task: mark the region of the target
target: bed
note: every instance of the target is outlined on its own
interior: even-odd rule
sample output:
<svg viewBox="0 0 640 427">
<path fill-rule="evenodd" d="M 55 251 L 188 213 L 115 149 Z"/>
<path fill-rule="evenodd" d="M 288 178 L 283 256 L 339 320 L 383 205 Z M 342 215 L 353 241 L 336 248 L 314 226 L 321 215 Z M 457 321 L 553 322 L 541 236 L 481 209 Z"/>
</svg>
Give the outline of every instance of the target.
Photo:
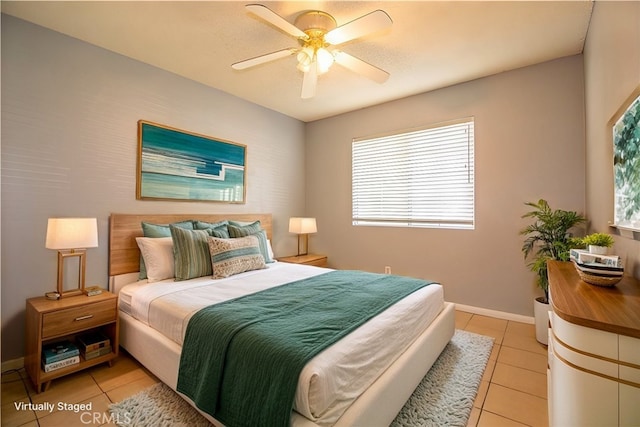
<svg viewBox="0 0 640 427">
<path fill-rule="evenodd" d="M 291 426 L 318 426 L 389 425 L 453 335 L 454 329 L 454 305 L 444 301 L 442 287 L 437 283 L 416 290 L 359 327 L 309 361 L 300 374 L 296 391 L 294 409 L 291 413 Z M 120 318 L 120 345 L 173 390 L 178 388 L 178 375 L 183 342 L 190 317 L 206 306 L 237 298 L 237 292 L 249 294 L 268 288 L 276 288 L 285 283 L 305 280 L 335 272 L 325 268 L 274 262 L 263 269 L 251 270 L 220 279 L 201 277 L 175 282 L 171 279 L 160 279 L 151 284 L 139 279 L 140 253 L 136 239 L 143 235 L 141 223 L 170 224 L 188 220 L 212 223 L 228 220 L 249 224 L 259 220 L 267 239 L 271 239 L 272 219 L 270 214 L 193 214 L 179 215 L 111 214 L 109 260 L 110 290 L 119 294 Z M 214 424 L 223 425 L 208 414 L 204 413 Z M 196 408 L 194 401 L 183 395 L 186 400 Z M 386 328 L 388 334 L 380 335 Z"/>
</svg>

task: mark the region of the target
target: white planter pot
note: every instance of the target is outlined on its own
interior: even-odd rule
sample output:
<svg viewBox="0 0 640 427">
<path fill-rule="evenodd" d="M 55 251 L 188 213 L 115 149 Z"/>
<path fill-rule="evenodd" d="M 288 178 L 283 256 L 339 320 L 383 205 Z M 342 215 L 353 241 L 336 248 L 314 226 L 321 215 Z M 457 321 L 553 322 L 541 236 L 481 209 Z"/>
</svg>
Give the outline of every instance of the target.
<svg viewBox="0 0 640 427">
<path fill-rule="evenodd" d="M 536 332 L 536 337 L 537 341 L 545 345 L 548 345 L 548 328 L 550 304 L 539 301 L 544 299 L 541 297 L 534 299 L 534 313 Z"/>
<path fill-rule="evenodd" d="M 588 247 L 589 253 L 597 255 L 605 255 L 608 253 L 608 249 L 606 246 L 602 246 L 590 245 Z"/>
</svg>

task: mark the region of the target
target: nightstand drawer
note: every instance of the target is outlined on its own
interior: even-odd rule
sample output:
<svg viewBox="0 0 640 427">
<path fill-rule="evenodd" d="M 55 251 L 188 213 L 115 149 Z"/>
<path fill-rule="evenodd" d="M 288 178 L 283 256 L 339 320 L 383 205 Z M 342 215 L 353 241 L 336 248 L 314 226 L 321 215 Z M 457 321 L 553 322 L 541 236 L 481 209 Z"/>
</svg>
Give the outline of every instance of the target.
<svg viewBox="0 0 640 427">
<path fill-rule="evenodd" d="M 322 257 L 322 258 L 314 260 L 309 261 L 304 264 L 309 265 L 321 267 L 327 267 L 327 257 Z"/>
<path fill-rule="evenodd" d="M 43 314 L 42 336 L 44 340 L 49 337 L 64 335 L 65 334 L 87 329 L 96 326 L 115 321 L 117 316 L 116 305 L 116 299 L 113 299 L 99 302 Z"/>
<path fill-rule="evenodd" d="M 278 261 L 297 264 L 301 264 L 322 267 L 328 267 L 327 255 L 315 254 L 307 254 L 303 255 L 293 256 L 278 258 Z"/>
</svg>

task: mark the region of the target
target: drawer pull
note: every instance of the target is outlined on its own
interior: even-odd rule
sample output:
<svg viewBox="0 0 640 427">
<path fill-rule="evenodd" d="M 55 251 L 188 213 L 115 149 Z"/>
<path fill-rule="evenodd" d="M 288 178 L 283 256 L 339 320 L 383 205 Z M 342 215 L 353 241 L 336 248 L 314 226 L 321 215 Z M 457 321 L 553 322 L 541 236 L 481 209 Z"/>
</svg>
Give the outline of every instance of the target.
<svg viewBox="0 0 640 427">
<path fill-rule="evenodd" d="M 80 321 L 89 319 L 93 317 L 92 313 L 91 315 L 87 315 L 78 317 L 73 320 L 75 321 Z"/>
</svg>

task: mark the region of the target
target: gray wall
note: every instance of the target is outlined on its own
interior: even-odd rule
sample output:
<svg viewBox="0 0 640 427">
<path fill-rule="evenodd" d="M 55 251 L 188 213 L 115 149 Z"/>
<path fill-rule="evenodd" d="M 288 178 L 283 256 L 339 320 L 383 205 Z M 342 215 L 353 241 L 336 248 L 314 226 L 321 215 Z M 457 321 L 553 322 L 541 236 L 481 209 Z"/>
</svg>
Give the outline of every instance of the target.
<svg viewBox="0 0 640 427">
<path fill-rule="evenodd" d="M 522 238 L 518 233 L 528 222 L 520 218 L 527 210 L 523 202 L 546 198 L 553 207 L 585 212 L 585 170 L 583 77 L 582 56 L 578 55 L 516 70 L 369 108 L 308 124 L 306 132 L 307 212 L 317 218 L 319 231 L 312 240 L 313 250 L 328 254 L 331 266 L 383 272 L 385 266 L 391 266 L 392 272 L 440 281 L 445 287 L 445 299 L 458 303 L 523 315 L 532 316 L 533 297 L 541 293 L 534 287 L 534 277 L 526 267 L 521 254 Z M 427 125 L 469 116 L 475 116 L 475 204 L 476 230 L 418 229 L 351 226 L 351 138 Z"/>
<path fill-rule="evenodd" d="M 607 124 L 622 104 L 640 84 L 640 2 L 596 2 L 595 4 L 584 52 L 585 62 L 586 130 L 587 212 L 590 219 L 590 231 L 616 233 L 607 225 L 614 219 L 613 149 L 611 131 Z M 625 263 L 626 272 L 640 279 L 640 241 L 617 236 L 615 238 L 614 252 L 622 256 Z"/>
<path fill-rule="evenodd" d="M 97 217 L 99 226 L 99 248 L 87 250 L 87 284 L 107 285 L 108 238 L 108 220 L 110 212 L 137 213 L 271 212 L 274 216 L 274 248 L 277 255 L 296 254 L 296 237 L 288 233 L 288 217 L 304 214 L 304 123 L 178 76 L 8 16 L 2 14 L 2 268 L 1 308 L 2 322 L 2 361 L 24 355 L 24 300 L 56 289 L 57 253 L 44 248 L 47 218 L 77 216 Z M 135 200 L 137 141 L 137 122 L 139 118 L 248 145 L 247 203 L 243 205 L 204 203 L 141 201 Z"/>
<path fill-rule="evenodd" d="M 48 216 L 96 216 L 99 220 L 100 247 L 88 252 L 88 283 L 107 283 L 107 225 L 109 212 L 274 212 L 275 246 L 278 255 L 296 253 L 296 238 L 287 232 L 287 217 L 304 214 L 318 217 L 319 232 L 310 238 L 311 251 L 328 253 L 331 266 L 379 271 L 389 264 L 394 272 L 442 281 L 449 301 L 531 316 L 531 298 L 539 293 L 521 257 L 519 230 L 528 222 L 519 218 L 526 210 L 523 202 L 545 197 L 554 207 L 587 212 L 593 230 L 606 231 L 612 212 L 611 166 L 606 124 L 619 105 L 640 82 L 640 2 L 599 2 L 595 6 L 584 54 L 513 71 L 305 125 L 297 121 L 169 73 L 4 15 L 2 19 L 2 280 L 2 361 L 23 355 L 24 300 L 55 288 L 56 253 L 43 248 Z M 468 116 L 476 116 L 476 231 L 351 227 L 350 222 L 350 146 L 352 138 Z M 249 145 L 247 205 L 135 201 L 136 123 L 141 118 Z M 636 276 L 640 277 L 640 243 L 617 237 L 616 251 L 623 254 Z"/>
</svg>

